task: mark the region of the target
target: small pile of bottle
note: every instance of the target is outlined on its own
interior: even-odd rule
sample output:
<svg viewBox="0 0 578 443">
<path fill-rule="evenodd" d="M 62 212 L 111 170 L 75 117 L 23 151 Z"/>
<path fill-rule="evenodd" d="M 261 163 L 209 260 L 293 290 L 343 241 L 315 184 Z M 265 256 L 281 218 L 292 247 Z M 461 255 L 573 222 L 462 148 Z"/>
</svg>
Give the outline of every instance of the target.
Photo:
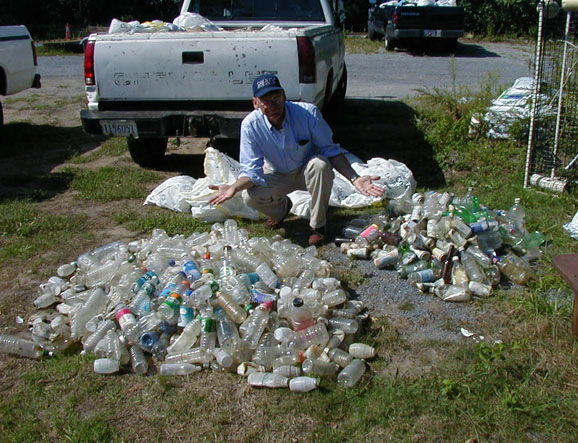
<svg viewBox="0 0 578 443">
<path fill-rule="evenodd" d="M 470 188 L 464 197 L 456 197 L 448 192 L 442 193 L 431 191 L 424 194 L 416 193 L 409 200 L 392 200 L 387 211 L 371 219 L 355 218 L 344 227 L 341 238 L 337 238 L 336 242 L 347 255 L 359 259 L 372 259 L 378 269 L 396 269 L 400 277 L 417 286 L 421 291 L 434 294 L 445 301 L 458 302 L 470 301 L 475 296 L 489 296 L 503 278 L 519 285 L 525 285 L 534 274 L 529 262 L 540 257 L 544 236 L 539 232 L 528 232 L 525 223 L 525 211 L 518 197 L 509 211 L 492 210 L 482 205 Z"/>
<path fill-rule="evenodd" d="M 136 374 L 146 374 L 153 361 L 161 375 L 186 375 L 208 368 L 235 372 L 247 377 L 252 386 L 287 387 L 295 391 L 306 392 L 316 388 L 319 376 L 334 377 L 341 386 L 354 386 L 366 370 L 365 360 L 375 356 L 374 348 L 353 340 L 364 317 L 362 302 L 349 299 L 339 280 L 331 277 L 331 265 L 318 257 L 316 247 L 305 248 L 280 238 L 251 237 L 232 219 L 212 225 L 211 231 L 171 237 L 162 229 L 154 229 L 151 237 L 128 243 L 118 241 L 80 255 L 76 261 L 59 266 L 56 275 L 40 286 L 42 292 L 33 303 L 39 309 L 56 308 L 50 311 L 40 311 L 30 319 L 32 340 L 0 335 L 0 351 L 35 358 L 67 349 L 72 343 L 80 342 L 84 352 L 97 355 L 93 369 L 100 374 L 117 373 L 130 365 Z"/>
</svg>

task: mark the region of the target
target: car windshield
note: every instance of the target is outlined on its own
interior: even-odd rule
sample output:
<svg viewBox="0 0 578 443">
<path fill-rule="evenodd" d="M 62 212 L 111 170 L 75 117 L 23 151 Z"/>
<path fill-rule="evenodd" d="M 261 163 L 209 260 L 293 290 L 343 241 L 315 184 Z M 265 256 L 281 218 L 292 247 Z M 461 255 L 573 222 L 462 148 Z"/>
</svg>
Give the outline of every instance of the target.
<svg viewBox="0 0 578 443">
<path fill-rule="evenodd" d="M 250 19 L 280 21 L 284 20 L 325 21 L 323 11 L 321 5 L 320 0 L 192 0 L 189 9 L 190 12 L 196 12 L 209 19 L 217 21 L 222 20 L 243 20 Z"/>
</svg>

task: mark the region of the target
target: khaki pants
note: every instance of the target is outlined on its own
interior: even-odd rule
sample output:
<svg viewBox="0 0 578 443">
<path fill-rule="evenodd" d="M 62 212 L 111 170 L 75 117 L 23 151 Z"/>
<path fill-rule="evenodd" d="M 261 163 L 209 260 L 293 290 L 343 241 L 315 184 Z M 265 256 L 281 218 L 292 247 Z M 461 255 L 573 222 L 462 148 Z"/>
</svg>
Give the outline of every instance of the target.
<svg viewBox="0 0 578 443">
<path fill-rule="evenodd" d="M 243 201 L 250 207 L 276 220 L 280 220 L 285 214 L 287 210 L 287 202 L 285 197 L 290 193 L 297 190 L 307 191 L 311 194 L 310 213 L 310 226 L 315 229 L 326 225 L 329 202 L 334 176 L 333 169 L 327 158 L 320 156 L 314 156 L 302 167 L 294 171 L 283 174 L 265 171 L 264 178 L 268 186 L 256 186 L 243 192 Z"/>
</svg>

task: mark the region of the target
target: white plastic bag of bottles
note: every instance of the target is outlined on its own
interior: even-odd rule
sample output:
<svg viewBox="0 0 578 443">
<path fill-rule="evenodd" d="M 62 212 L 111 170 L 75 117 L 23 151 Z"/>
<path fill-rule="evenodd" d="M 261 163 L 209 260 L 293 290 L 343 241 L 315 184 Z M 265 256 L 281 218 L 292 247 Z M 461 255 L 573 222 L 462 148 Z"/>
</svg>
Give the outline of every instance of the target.
<svg viewBox="0 0 578 443">
<path fill-rule="evenodd" d="M 574 216 L 571 222 L 568 223 L 563 225 L 563 228 L 569 233 L 571 237 L 577 240 L 578 240 L 578 211 Z"/>
<path fill-rule="evenodd" d="M 191 206 L 183 196 L 183 193 L 191 192 L 197 179 L 189 176 L 177 176 L 168 179 L 155 188 L 146 198 L 144 203 L 145 205 L 154 204 L 162 208 L 173 210 L 173 211 L 186 213 L 191 210 Z"/>
</svg>

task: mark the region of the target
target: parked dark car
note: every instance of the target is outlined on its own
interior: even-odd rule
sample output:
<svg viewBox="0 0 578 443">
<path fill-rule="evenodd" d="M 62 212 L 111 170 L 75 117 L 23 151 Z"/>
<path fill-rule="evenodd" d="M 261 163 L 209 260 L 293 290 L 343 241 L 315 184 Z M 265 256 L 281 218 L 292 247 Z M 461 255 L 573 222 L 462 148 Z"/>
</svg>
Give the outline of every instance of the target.
<svg viewBox="0 0 578 443">
<path fill-rule="evenodd" d="M 372 41 L 384 37 L 386 50 L 390 51 L 410 40 L 429 39 L 435 39 L 442 43 L 445 48 L 452 51 L 456 48 L 458 38 L 464 36 L 464 9 L 460 6 L 440 6 L 436 4 L 429 6 L 418 6 L 418 3 L 404 1 L 402 2 L 391 2 L 376 4 L 368 10 L 368 36 Z"/>
</svg>

